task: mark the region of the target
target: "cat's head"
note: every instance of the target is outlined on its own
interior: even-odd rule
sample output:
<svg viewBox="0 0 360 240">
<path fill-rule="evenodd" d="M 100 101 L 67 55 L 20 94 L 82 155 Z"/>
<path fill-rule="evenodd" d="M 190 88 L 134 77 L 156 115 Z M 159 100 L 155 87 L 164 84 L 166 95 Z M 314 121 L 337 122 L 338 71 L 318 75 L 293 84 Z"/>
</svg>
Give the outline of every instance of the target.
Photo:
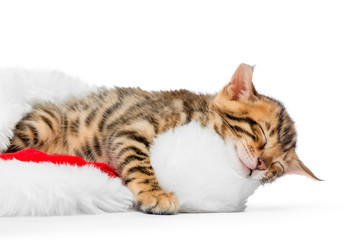
<svg viewBox="0 0 360 240">
<path fill-rule="evenodd" d="M 257 93 L 252 82 L 253 67 L 242 63 L 235 72 L 230 82 L 216 95 L 213 106 L 215 110 L 222 118 L 224 124 L 221 130 L 217 130 L 222 136 L 233 144 L 244 172 L 249 178 L 257 179 L 264 183 L 272 182 L 276 179 L 286 174 L 296 174 L 305 175 L 315 180 L 319 180 L 299 159 L 295 151 L 296 145 L 296 132 L 294 123 L 281 103 L 269 97 Z"/>
</svg>

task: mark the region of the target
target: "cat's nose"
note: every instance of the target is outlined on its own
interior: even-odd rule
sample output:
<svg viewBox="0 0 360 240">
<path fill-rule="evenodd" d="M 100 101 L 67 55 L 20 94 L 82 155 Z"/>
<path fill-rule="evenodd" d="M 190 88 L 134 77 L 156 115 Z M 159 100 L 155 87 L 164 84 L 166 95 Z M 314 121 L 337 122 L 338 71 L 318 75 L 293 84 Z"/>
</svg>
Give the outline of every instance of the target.
<svg viewBox="0 0 360 240">
<path fill-rule="evenodd" d="M 263 159 L 265 158 L 260 157 L 259 156 L 258 161 L 256 168 L 258 170 L 265 170 L 269 167 L 268 166 L 265 160 Z"/>
</svg>

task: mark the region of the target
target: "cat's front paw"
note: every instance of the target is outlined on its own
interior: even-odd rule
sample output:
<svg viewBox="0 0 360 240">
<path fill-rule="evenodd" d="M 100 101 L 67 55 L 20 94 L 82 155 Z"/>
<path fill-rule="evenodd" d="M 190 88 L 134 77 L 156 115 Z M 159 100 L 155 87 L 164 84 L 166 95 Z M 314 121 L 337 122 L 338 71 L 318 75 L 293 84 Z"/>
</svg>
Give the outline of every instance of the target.
<svg viewBox="0 0 360 240">
<path fill-rule="evenodd" d="M 172 193 L 160 190 L 158 191 L 154 191 L 144 192 L 140 193 L 137 197 L 137 207 L 142 211 L 147 213 L 156 214 L 173 214 L 177 213 L 179 206 L 176 196 Z"/>
</svg>

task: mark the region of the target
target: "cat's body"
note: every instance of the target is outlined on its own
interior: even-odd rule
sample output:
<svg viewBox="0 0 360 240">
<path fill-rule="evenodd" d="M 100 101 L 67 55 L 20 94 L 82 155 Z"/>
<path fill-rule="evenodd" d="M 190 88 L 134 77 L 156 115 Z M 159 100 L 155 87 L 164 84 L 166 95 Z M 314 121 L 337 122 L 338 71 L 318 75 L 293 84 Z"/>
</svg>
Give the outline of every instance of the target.
<svg viewBox="0 0 360 240">
<path fill-rule="evenodd" d="M 264 182 L 270 182 L 286 173 L 296 173 L 305 174 L 315 178 L 311 172 L 299 161 L 295 153 L 296 136 L 293 123 L 280 103 L 256 92 L 251 82 L 252 70 L 249 66 L 242 64 L 235 73 L 232 80 L 218 95 L 203 95 L 184 90 L 174 91 L 150 92 L 144 91 L 138 88 L 126 88 L 104 89 L 85 98 L 75 99 L 58 106 L 50 104 L 37 106 L 17 125 L 14 138 L 9 151 L 19 150 L 25 148 L 34 148 L 50 154 L 63 154 L 76 155 L 82 157 L 86 160 L 107 163 L 118 171 L 124 183 L 136 197 L 139 208 L 145 212 L 170 214 L 176 212 L 178 208 L 177 200 L 174 194 L 163 191 L 159 185 L 151 165 L 150 159 L 149 148 L 154 138 L 161 133 L 193 121 L 199 121 L 202 126 L 212 129 L 224 139 L 231 139 L 234 143 L 234 148 L 247 175 L 252 178 L 256 178 Z"/>
<path fill-rule="evenodd" d="M 116 140 L 125 138 L 127 142 L 134 141 L 137 148 L 142 151 L 141 156 L 147 152 L 146 148 L 151 144 L 153 138 L 158 134 L 172 128 L 180 126 L 194 120 L 202 122 L 203 126 L 213 123 L 207 118 L 208 108 L 208 102 L 214 97 L 209 95 L 197 95 L 185 90 L 166 92 L 149 92 L 136 88 L 116 88 L 114 89 L 103 89 L 85 98 L 73 99 L 61 105 L 48 104 L 35 106 L 32 112 L 25 117 L 17 126 L 17 137 L 14 142 L 16 146 L 30 147 L 52 154 L 67 154 L 80 156 L 89 161 L 103 162 L 114 167 L 119 167 L 114 155 L 119 147 Z M 27 134 L 32 140 L 23 138 L 21 133 Z M 35 123 L 35 129 L 31 127 Z"/>
</svg>

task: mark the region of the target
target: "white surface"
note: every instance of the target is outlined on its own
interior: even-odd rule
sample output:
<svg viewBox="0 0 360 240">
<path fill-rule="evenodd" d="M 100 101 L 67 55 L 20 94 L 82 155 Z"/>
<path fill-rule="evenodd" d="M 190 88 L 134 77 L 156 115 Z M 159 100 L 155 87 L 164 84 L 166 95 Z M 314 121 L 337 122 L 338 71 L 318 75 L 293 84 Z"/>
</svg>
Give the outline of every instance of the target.
<svg viewBox="0 0 360 240">
<path fill-rule="evenodd" d="M 0 66 L 14 66 L 45 69 L 58 69 L 94 83 L 127 86 L 141 86 L 147 89 L 165 89 L 184 88 L 207 92 L 215 92 L 227 82 L 238 64 L 244 62 L 257 65 L 254 76 L 254 84 L 260 92 L 266 93 L 283 101 L 296 122 L 299 134 L 298 153 L 301 159 L 318 177 L 327 181 L 314 182 L 303 177 L 288 176 L 271 185 L 259 189 L 249 200 L 249 207 L 245 213 L 233 214 L 210 214 L 163 216 L 152 216 L 136 213 L 47 218 L 0 218 L 0 235 L 21 239 L 20 235 L 35 239 L 64 238 L 79 238 L 95 239 L 101 236 L 119 238 L 132 234 L 134 238 L 145 235 L 150 238 L 182 238 L 191 236 L 231 238 L 272 239 L 359 238 L 357 227 L 359 211 L 358 171 L 360 164 L 358 151 L 359 121 L 359 78 L 360 38 L 358 28 L 359 19 L 357 1 L 303 1 L 295 3 L 291 1 L 195 1 L 183 1 L 176 3 L 169 1 L 21 1 L 0 1 L 1 36 L 0 41 Z"/>
</svg>

